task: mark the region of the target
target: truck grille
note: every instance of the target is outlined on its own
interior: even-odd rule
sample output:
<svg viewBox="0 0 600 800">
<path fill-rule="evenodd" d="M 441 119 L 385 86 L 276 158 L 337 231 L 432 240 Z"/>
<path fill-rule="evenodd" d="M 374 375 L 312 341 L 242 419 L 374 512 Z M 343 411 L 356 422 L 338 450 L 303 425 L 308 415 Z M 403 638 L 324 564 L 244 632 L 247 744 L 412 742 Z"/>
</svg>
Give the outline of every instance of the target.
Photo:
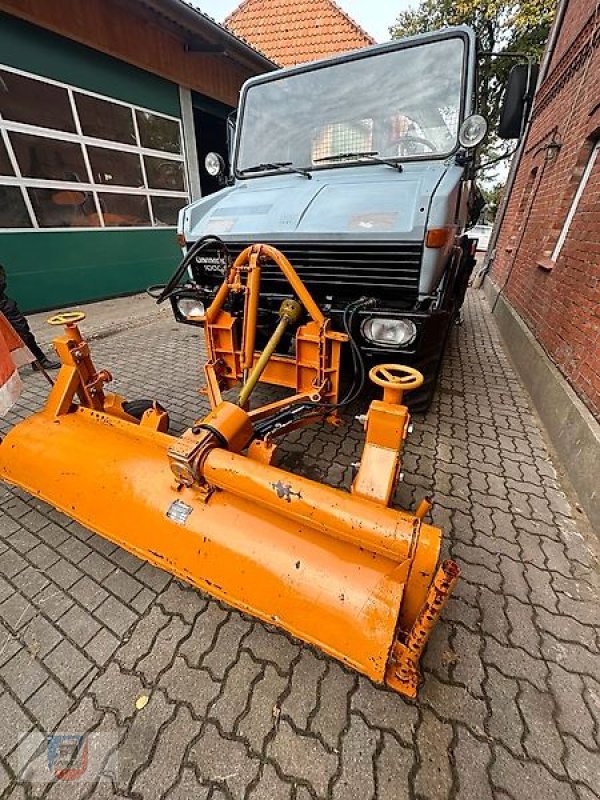
<svg viewBox="0 0 600 800">
<path fill-rule="evenodd" d="M 422 244 L 372 243 L 362 244 L 350 243 L 276 243 L 277 248 L 285 254 L 315 299 L 321 299 L 327 296 L 340 297 L 355 297 L 361 294 L 394 300 L 394 293 L 402 294 L 402 299 L 414 298 L 418 294 L 422 249 Z M 286 280 L 278 268 L 271 262 L 263 265 L 261 290 L 278 294 L 285 288 Z M 234 258 L 248 244 L 228 243 Z"/>
</svg>

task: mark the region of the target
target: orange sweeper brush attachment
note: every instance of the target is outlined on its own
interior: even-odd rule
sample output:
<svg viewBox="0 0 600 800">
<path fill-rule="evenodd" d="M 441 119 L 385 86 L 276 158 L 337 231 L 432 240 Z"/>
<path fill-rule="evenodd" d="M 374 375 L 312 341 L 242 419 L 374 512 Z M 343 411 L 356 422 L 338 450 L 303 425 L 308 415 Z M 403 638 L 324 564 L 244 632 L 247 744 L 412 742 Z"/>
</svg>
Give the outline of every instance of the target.
<svg viewBox="0 0 600 800">
<path fill-rule="evenodd" d="M 402 395 L 421 385 L 423 378 L 415 369 L 385 364 L 370 370 L 370 379 L 383 389 L 383 400 L 373 400 L 364 419 L 365 446 L 349 493 L 274 467 L 278 436 L 318 418 L 337 416 L 341 350 L 350 336 L 334 331 L 287 259 L 273 247 L 253 244 L 229 265 L 223 284 L 199 320 L 204 324 L 209 359 L 204 368 L 212 410 L 177 438 L 168 434 L 168 415 L 157 403 L 129 403 L 105 390 L 111 374 L 97 370 L 78 325 L 85 315 L 74 311 L 52 317 L 50 324 L 65 326 L 54 345 L 63 365 L 43 410 L 15 426 L 0 444 L 0 478 L 41 498 L 100 535 L 237 608 L 285 630 L 373 679 L 412 698 L 420 683 L 419 658 L 460 571 L 453 561 L 438 563 L 442 531 L 422 521 L 431 504 L 425 499 L 413 513 L 389 508 L 399 471 L 401 451 L 411 420 Z M 255 350 L 261 266 L 267 259 L 277 265 L 288 280 L 290 297 L 282 303 L 277 324 L 261 353 Z M 250 396 L 259 379 L 293 389 L 290 397 L 250 410 Z M 276 352 L 283 335 L 296 337 L 292 356 Z M 235 400 L 222 400 L 221 391 L 242 386 Z M 241 321 L 228 310 L 234 302 L 242 308 Z"/>
</svg>

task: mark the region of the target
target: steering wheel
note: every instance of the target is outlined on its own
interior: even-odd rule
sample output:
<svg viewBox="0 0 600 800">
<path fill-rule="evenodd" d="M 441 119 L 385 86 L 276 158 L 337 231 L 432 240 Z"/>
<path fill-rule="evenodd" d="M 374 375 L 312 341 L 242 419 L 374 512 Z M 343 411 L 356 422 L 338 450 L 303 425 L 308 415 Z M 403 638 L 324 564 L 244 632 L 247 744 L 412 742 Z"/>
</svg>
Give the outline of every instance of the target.
<svg viewBox="0 0 600 800">
<path fill-rule="evenodd" d="M 408 134 L 401 137 L 398 141 L 398 150 L 405 150 L 405 144 L 410 143 L 415 143 L 427 147 L 432 153 L 437 151 L 436 145 L 426 138 Z M 416 154 L 404 152 L 402 155 L 414 155 Z"/>
<path fill-rule="evenodd" d="M 424 377 L 422 373 L 416 369 L 411 367 L 397 364 L 381 364 L 371 368 L 369 375 L 370 380 L 376 385 L 385 389 L 395 389 L 404 392 L 415 390 L 421 386 L 424 381 Z"/>
<path fill-rule="evenodd" d="M 62 312 L 51 317 L 47 320 L 48 324 L 55 326 L 74 325 L 80 322 L 86 318 L 86 313 L 79 311 L 68 311 L 66 312 Z"/>
</svg>

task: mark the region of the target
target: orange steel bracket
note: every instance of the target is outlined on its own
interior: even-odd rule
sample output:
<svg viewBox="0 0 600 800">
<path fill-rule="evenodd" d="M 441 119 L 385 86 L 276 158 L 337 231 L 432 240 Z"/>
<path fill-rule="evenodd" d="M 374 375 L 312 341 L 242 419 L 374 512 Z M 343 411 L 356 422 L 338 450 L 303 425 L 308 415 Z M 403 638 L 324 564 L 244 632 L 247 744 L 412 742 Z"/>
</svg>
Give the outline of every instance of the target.
<svg viewBox="0 0 600 800">
<path fill-rule="evenodd" d="M 230 269 L 204 316 L 208 362 L 205 368 L 208 395 L 213 409 L 221 401 L 221 392 L 245 381 L 260 356 L 255 349 L 260 289 L 261 264 L 266 258 L 275 263 L 286 277 L 293 293 L 301 304 L 309 319 L 297 328 L 295 357 L 274 353 L 260 378 L 265 382 L 293 389 L 297 394 L 312 395 L 319 393 L 321 401 L 334 404 L 338 401 L 341 346 L 347 339 L 347 335 L 330 330 L 330 321 L 325 317 L 289 261 L 279 250 L 268 245 L 251 245 L 241 252 Z M 237 328 L 235 319 L 224 307 L 229 295 L 244 292 L 244 313 L 241 331 Z"/>
<path fill-rule="evenodd" d="M 166 432 L 169 424 L 168 414 L 156 405 L 146 411 L 140 421 L 126 412 L 123 407 L 124 398 L 117 394 L 104 392 L 104 386 L 112 380 L 112 375 L 106 370 L 98 371 L 93 363 L 87 342 L 83 339 L 77 324 L 85 318 L 84 312 L 65 312 L 52 316 L 48 321 L 50 325 L 64 327 L 64 334 L 54 339 L 53 344 L 62 366 L 46 402 L 45 410 L 56 417 L 68 413 L 74 405 L 76 398 L 81 406 L 127 421 L 136 423 L 152 430 Z"/>
<path fill-rule="evenodd" d="M 352 485 L 352 493 L 386 506 L 390 504 L 400 471 L 400 453 L 408 432 L 410 421 L 410 415 L 406 406 L 402 405 L 404 392 L 411 391 L 422 385 L 424 378 L 417 370 L 404 366 L 387 364 L 376 366 L 370 370 L 369 376 L 373 383 L 384 389 L 384 401 L 372 401 L 365 420 L 365 444 L 359 468 Z"/>
</svg>

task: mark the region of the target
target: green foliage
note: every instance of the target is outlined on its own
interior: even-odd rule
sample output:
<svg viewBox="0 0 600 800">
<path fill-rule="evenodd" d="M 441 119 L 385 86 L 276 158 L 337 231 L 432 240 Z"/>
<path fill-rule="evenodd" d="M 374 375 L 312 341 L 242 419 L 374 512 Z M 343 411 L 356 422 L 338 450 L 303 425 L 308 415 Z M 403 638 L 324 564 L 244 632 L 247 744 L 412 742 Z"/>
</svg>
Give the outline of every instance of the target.
<svg viewBox="0 0 600 800">
<path fill-rule="evenodd" d="M 488 188 L 480 187 L 480 189 L 485 200 L 486 206 L 484 214 L 486 221 L 492 222 L 495 218 L 502 196 L 504 188 L 504 184 L 499 182 Z"/>
<path fill-rule="evenodd" d="M 523 0 L 517 3 L 506 0 L 420 0 L 418 5 L 399 14 L 396 23 L 389 31 L 394 39 L 463 24 L 471 26 L 477 34 L 482 51 L 497 53 L 521 51 L 540 60 L 555 11 L 556 0 Z M 481 58 L 480 65 L 478 99 L 480 112 L 488 119 L 490 133 L 497 130 L 501 100 L 508 73 L 515 62 L 504 58 Z M 489 137 L 485 155 L 494 156 L 494 135 Z"/>
</svg>

